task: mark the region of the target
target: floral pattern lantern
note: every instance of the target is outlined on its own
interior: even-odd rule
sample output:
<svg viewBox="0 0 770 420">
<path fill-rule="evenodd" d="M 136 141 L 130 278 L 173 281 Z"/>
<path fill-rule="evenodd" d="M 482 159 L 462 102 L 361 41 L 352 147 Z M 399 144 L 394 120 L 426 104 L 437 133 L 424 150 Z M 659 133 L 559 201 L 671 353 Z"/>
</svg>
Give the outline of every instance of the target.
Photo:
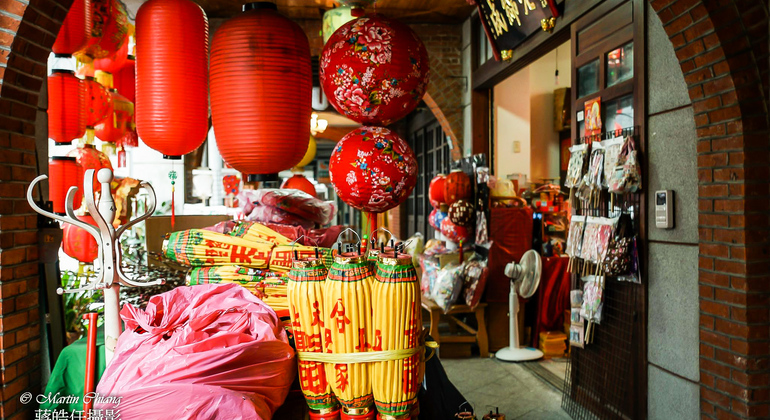
<svg viewBox="0 0 770 420">
<path fill-rule="evenodd" d="M 329 168 L 331 180 L 337 194 L 345 203 L 359 210 L 374 213 L 384 212 L 402 203 L 411 193 L 416 183 L 417 164 L 414 154 L 405 141 L 387 128 L 364 126 L 353 131 L 344 136 L 334 149 L 330 158 Z"/>
<path fill-rule="evenodd" d="M 316 193 L 315 186 L 307 178 L 300 174 L 295 174 L 290 178 L 286 179 L 281 186 L 282 189 L 294 189 L 302 191 L 314 197 L 318 196 Z"/>
<path fill-rule="evenodd" d="M 459 243 L 461 241 L 466 241 L 470 238 L 471 232 L 468 228 L 454 224 L 447 216 L 441 223 L 441 233 L 450 241 L 455 243 Z"/>
<path fill-rule="evenodd" d="M 443 212 L 439 208 L 434 208 L 431 212 L 428 217 L 428 221 L 431 227 L 438 231 L 442 230 L 441 229 L 441 224 L 446 217 L 447 217 L 447 213 Z"/>
<path fill-rule="evenodd" d="M 62 249 L 67 255 L 83 263 L 91 263 L 98 257 L 98 245 L 95 238 L 85 230 L 69 223 L 64 223 Z M 95 226 L 97 222 L 89 215 L 77 217 L 81 221 Z"/>
<path fill-rule="evenodd" d="M 438 209 L 441 204 L 445 204 L 446 202 L 444 195 L 444 184 L 447 177 L 443 174 L 439 174 L 430 181 L 429 187 L 429 200 L 434 209 Z"/>
<path fill-rule="evenodd" d="M 87 63 L 93 59 L 105 58 L 115 53 L 120 50 L 124 43 L 128 42 L 127 36 L 129 23 L 127 13 L 121 2 L 117 0 L 90 0 L 92 27 L 90 37 L 85 47 L 78 52 L 77 56 Z"/>
<path fill-rule="evenodd" d="M 355 19 L 340 27 L 328 40 L 321 55 L 320 79 L 325 95 L 336 110 L 353 120 L 366 125 L 387 125 L 409 114 L 422 99 L 428 85 L 429 63 L 426 48 L 416 34 L 405 24 L 377 15 Z"/>
<path fill-rule="evenodd" d="M 100 168 L 107 168 L 112 170 L 113 168 L 109 159 L 104 153 L 95 149 L 93 145 L 85 144 L 84 146 L 72 150 L 66 155 L 75 157 L 82 171 L 79 175 L 77 184 L 79 191 L 83 191 L 83 178 L 86 170 L 90 169 L 94 169 L 93 193 L 96 193 L 100 191 L 100 184 L 97 179 L 97 174 Z M 79 206 L 80 203 L 75 203 L 75 206 Z"/>
<path fill-rule="evenodd" d="M 474 218 L 475 208 L 466 200 L 458 200 L 449 206 L 448 213 L 448 217 L 454 224 L 467 227 L 471 224 Z"/>
<path fill-rule="evenodd" d="M 471 198 L 472 191 L 469 177 L 462 170 L 456 169 L 451 172 L 446 178 L 444 185 L 444 196 L 446 203 L 450 205 L 456 201 L 462 199 L 466 200 Z"/>
</svg>

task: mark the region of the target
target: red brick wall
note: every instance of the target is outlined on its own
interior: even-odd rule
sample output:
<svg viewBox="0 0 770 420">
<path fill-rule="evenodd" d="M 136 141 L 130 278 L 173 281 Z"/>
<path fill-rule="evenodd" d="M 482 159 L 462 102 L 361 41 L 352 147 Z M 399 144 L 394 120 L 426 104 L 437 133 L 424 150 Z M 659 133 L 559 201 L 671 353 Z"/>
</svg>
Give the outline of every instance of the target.
<svg viewBox="0 0 770 420">
<path fill-rule="evenodd" d="M 703 418 L 770 418 L 770 230 L 770 152 L 768 130 L 768 12 L 767 2 L 752 0 L 655 0 L 650 3 L 658 14 L 675 49 L 692 99 L 698 136 L 699 220 L 700 255 L 699 259 L 701 408 Z"/>
</svg>

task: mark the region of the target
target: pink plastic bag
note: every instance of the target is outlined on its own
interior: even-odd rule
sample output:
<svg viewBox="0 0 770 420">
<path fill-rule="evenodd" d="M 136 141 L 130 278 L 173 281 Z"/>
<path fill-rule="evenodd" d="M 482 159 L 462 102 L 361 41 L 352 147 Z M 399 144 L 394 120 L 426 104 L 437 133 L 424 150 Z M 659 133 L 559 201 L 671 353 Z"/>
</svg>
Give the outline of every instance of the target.
<svg viewBox="0 0 770 420">
<path fill-rule="evenodd" d="M 250 213 L 246 215 L 245 220 L 258 222 L 261 223 L 276 223 L 300 226 L 307 230 L 314 226 L 314 222 L 296 215 L 277 208 L 272 206 L 254 205 Z"/>
<path fill-rule="evenodd" d="M 261 189 L 257 190 L 244 191 L 249 199 L 254 203 L 258 203 L 264 206 L 271 206 L 293 214 L 322 225 L 330 223 L 336 214 L 336 208 L 333 202 L 320 200 L 302 191 L 291 189 Z M 244 207 L 244 215 L 247 211 Z"/>
<path fill-rule="evenodd" d="M 114 359 L 107 368 L 97 387 L 99 396 L 122 397 L 119 404 L 96 401 L 95 409 L 119 409 L 120 419 L 245 419 L 268 420 L 283 402 L 295 377 L 296 367 L 293 350 L 288 343 L 286 333 L 274 311 L 247 290 L 237 284 L 212 284 L 178 288 L 151 298 L 145 311 L 126 303 L 120 314 L 127 327 L 119 338 Z"/>
</svg>

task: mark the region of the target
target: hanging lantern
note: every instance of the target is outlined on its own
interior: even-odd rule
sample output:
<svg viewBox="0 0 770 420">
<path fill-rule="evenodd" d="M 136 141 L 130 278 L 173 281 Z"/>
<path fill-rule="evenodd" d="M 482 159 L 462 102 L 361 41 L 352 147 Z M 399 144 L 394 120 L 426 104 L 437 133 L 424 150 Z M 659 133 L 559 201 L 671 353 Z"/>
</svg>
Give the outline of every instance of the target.
<svg viewBox="0 0 770 420">
<path fill-rule="evenodd" d="M 149 0 L 140 7 L 136 17 L 137 58 L 136 63 L 136 122 L 138 134 L 149 147 L 158 151 L 168 158 L 178 158 L 198 148 L 206 138 L 208 131 L 208 20 L 201 7 L 189 0 Z"/>
<path fill-rule="evenodd" d="M 315 186 L 307 178 L 300 174 L 295 174 L 290 178 L 286 179 L 281 186 L 282 189 L 294 189 L 302 191 L 314 197 L 317 197 Z"/>
<path fill-rule="evenodd" d="M 459 243 L 461 241 L 467 241 L 470 237 L 471 232 L 468 228 L 454 224 L 448 217 L 441 222 L 440 229 L 441 233 L 450 241 L 455 243 Z"/>
<path fill-rule="evenodd" d="M 462 170 L 456 169 L 451 172 L 446 178 L 444 185 L 444 196 L 446 203 L 450 205 L 459 199 L 467 200 L 471 198 L 472 191 L 469 177 Z"/>
<path fill-rule="evenodd" d="M 352 120 L 368 125 L 387 125 L 408 115 L 422 100 L 428 84 L 429 62 L 426 48 L 415 33 L 407 26 L 397 21 L 377 15 L 357 19 L 347 23 L 337 30 L 327 42 L 322 53 L 320 65 L 320 80 L 326 96 L 335 109 Z"/>
<path fill-rule="evenodd" d="M 351 13 L 352 10 L 350 6 L 341 6 L 326 11 L 323 16 L 322 31 L 324 43 L 326 43 L 333 33 L 341 26 L 355 18 Z"/>
<path fill-rule="evenodd" d="M 113 74 L 113 87 L 122 95 L 131 102 L 135 103 L 135 69 L 136 61 L 133 56 L 128 56 L 125 65 L 119 70 Z"/>
<path fill-rule="evenodd" d="M 306 166 L 312 162 L 316 155 L 317 150 L 317 146 L 316 139 L 312 136 L 310 136 L 306 152 L 302 159 L 296 166 L 298 168 L 302 168 Z"/>
<path fill-rule="evenodd" d="M 85 47 L 89 40 L 93 27 L 91 11 L 91 0 L 75 0 L 72 4 L 62 25 L 59 31 L 56 39 L 52 47 L 52 51 L 58 55 L 72 55 Z"/>
<path fill-rule="evenodd" d="M 244 13 L 227 21 L 217 30 L 212 44 L 211 63 L 211 99 L 212 117 L 217 137 L 217 144 L 221 155 L 228 164 L 249 176 L 250 182 L 277 178 L 277 172 L 296 166 L 301 161 L 307 149 L 310 130 L 312 79 L 309 43 L 301 27 L 278 13 L 274 3 L 259 2 L 244 5 Z"/>
<path fill-rule="evenodd" d="M 90 0 L 91 6 L 92 29 L 89 40 L 86 46 L 77 53 L 81 60 L 87 62 L 95 59 L 106 58 L 120 50 L 123 45 L 127 40 L 126 33 L 127 35 L 129 22 L 125 8 L 118 0 Z"/>
<path fill-rule="evenodd" d="M 95 126 L 113 112 L 113 99 L 111 93 L 103 86 L 92 77 L 86 77 L 83 81 L 85 93 L 85 101 L 86 105 L 85 109 L 86 125 L 86 144 L 93 144 L 95 132 Z"/>
<path fill-rule="evenodd" d="M 81 170 L 77 162 L 76 158 L 67 156 L 53 156 L 49 161 L 48 180 L 49 178 L 49 199 L 53 204 L 53 212 L 59 214 L 65 214 L 66 196 L 71 186 L 78 186 L 78 179 L 82 179 Z M 78 189 L 74 200 L 75 206 L 82 202 L 82 189 Z"/>
<path fill-rule="evenodd" d="M 129 131 L 134 112 L 134 105 L 114 89 L 110 92 L 112 99 L 112 111 L 101 121 L 95 127 L 95 133 L 98 138 L 104 142 L 113 143 L 117 142 Z"/>
<path fill-rule="evenodd" d="M 365 126 L 356 129 L 344 136 L 333 150 L 329 165 L 331 181 L 338 196 L 347 204 L 357 209 L 372 213 L 381 213 L 397 206 L 408 197 L 416 184 L 417 164 L 414 154 L 405 141 L 387 128 Z"/>
<path fill-rule="evenodd" d="M 445 204 L 446 202 L 444 195 L 444 185 L 446 177 L 444 174 L 437 174 L 431 181 L 429 185 L 429 200 L 431 204 L 434 209 L 438 209 L 441 204 Z"/>
<path fill-rule="evenodd" d="M 64 223 L 62 249 L 67 255 L 83 263 L 91 263 L 98 257 L 98 245 L 95 238 L 84 229 L 68 223 Z M 95 226 L 97 222 L 89 215 L 77 217 L 81 221 Z"/>
<path fill-rule="evenodd" d="M 53 139 L 57 145 L 71 144 L 72 140 L 83 136 L 86 128 L 85 101 L 84 86 L 81 79 L 77 78 L 73 71 L 61 70 L 55 70 L 48 78 L 48 137 Z"/>
<path fill-rule="evenodd" d="M 444 212 L 437 208 L 434 208 L 429 215 L 428 218 L 429 225 L 436 230 L 439 231 L 441 230 L 441 224 L 443 220 L 447 217 L 447 213 Z"/>
<path fill-rule="evenodd" d="M 471 224 L 475 216 L 475 209 L 468 200 L 457 200 L 449 206 L 448 213 L 449 219 L 456 225 L 467 227 Z"/>
<path fill-rule="evenodd" d="M 128 34 L 126 33 L 120 49 L 116 52 L 104 58 L 96 59 L 93 62 L 93 66 L 95 70 L 113 74 L 121 70 L 126 64 L 128 60 L 128 49 L 129 45 L 128 38 Z"/>
<path fill-rule="evenodd" d="M 97 174 L 100 168 L 104 168 L 113 169 L 109 158 L 103 153 L 95 149 L 93 145 L 86 144 L 81 147 L 79 147 L 70 151 L 68 155 L 76 158 L 78 165 L 80 166 L 81 172 L 78 177 L 77 185 L 80 191 L 83 191 L 83 180 L 85 172 L 89 169 L 94 169 L 93 192 L 96 193 L 100 191 L 100 184 L 97 180 Z M 79 207 L 80 202 L 74 203 Z"/>
</svg>

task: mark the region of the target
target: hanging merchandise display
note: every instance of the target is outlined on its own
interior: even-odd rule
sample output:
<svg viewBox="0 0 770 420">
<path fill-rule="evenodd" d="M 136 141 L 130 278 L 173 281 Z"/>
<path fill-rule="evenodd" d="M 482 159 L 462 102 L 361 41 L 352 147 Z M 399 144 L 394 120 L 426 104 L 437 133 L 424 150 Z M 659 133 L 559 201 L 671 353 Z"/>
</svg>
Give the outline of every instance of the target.
<svg viewBox="0 0 770 420">
<path fill-rule="evenodd" d="M 437 174 L 431 181 L 429 185 L 429 200 L 434 209 L 438 209 L 441 204 L 446 204 L 444 193 L 444 185 L 447 177 L 443 174 Z"/>
<path fill-rule="evenodd" d="M 75 0 L 69 10 L 52 47 L 53 54 L 62 55 L 72 55 L 84 48 L 87 44 L 91 35 L 93 24 L 91 9 L 91 0 Z"/>
<path fill-rule="evenodd" d="M 423 97 L 428 84 L 429 64 L 427 51 L 421 40 L 407 25 L 380 15 L 373 15 L 352 20 L 339 28 L 329 39 L 322 52 L 319 77 L 326 97 L 336 110 L 350 119 L 363 124 L 384 126 L 404 117 L 417 107 Z"/>
<path fill-rule="evenodd" d="M 85 62 L 89 62 L 95 59 L 106 58 L 120 50 L 124 43 L 128 42 L 127 35 L 129 22 L 125 8 L 121 2 L 117 0 L 90 0 L 91 9 L 92 28 L 87 45 L 76 54 L 81 61 Z"/>
<path fill-rule="evenodd" d="M 312 136 L 310 136 L 306 152 L 302 159 L 296 166 L 296 168 L 303 168 L 311 163 L 315 158 L 317 150 L 317 146 L 316 139 Z"/>
<path fill-rule="evenodd" d="M 113 113 L 113 95 L 106 88 L 96 81 L 94 77 L 86 76 L 83 81 L 85 93 L 85 99 L 86 105 L 85 109 L 86 127 L 86 135 L 85 142 L 92 145 L 95 135 L 95 127 L 98 123 L 106 118 Z"/>
<path fill-rule="evenodd" d="M 451 221 L 449 217 L 448 217 L 441 221 L 440 229 L 442 234 L 450 241 L 458 244 L 462 241 L 467 241 L 471 237 L 472 229 L 467 228 L 463 226 L 457 225 Z"/>
<path fill-rule="evenodd" d="M 205 141 L 208 131 L 208 20 L 201 7 L 189 0 L 149 0 L 140 7 L 136 17 L 136 123 L 138 134 L 149 147 L 160 152 L 167 158 L 178 158 L 198 148 Z"/>
<path fill-rule="evenodd" d="M 457 200 L 449 206 L 448 215 L 449 219 L 456 225 L 466 227 L 470 226 L 474 220 L 475 212 L 474 206 L 468 200 Z"/>
<path fill-rule="evenodd" d="M 47 80 L 48 104 L 48 136 L 55 141 L 57 145 L 71 144 L 74 139 L 81 137 L 85 134 L 86 122 L 86 102 L 84 86 L 82 80 L 77 77 L 73 71 L 63 70 L 54 70 Z"/>
<path fill-rule="evenodd" d="M 212 43 L 211 62 L 211 111 L 219 150 L 225 162 L 248 176 L 250 181 L 278 180 L 277 173 L 299 164 L 308 148 L 310 133 L 312 78 L 309 42 L 300 25 L 279 14 L 274 3 L 258 2 L 244 5 L 244 13 L 227 21 L 217 30 Z"/>
<path fill-rule="evenodd" d="M 96 175 L 101 168 L 113 169 L 109 158 L 102 152 L 95 149 L 93 145 L 86 144 L 81 147 L 76 148 L 70 151 L 68 155 L 76 158 L 78 164 L 82 172 L 78 177 L 78 181 L 77 185 L 80 191 L 83 191 L 83 176 L 88 169 L 94 169 L 93 193 L 99 192 L 100 188 L 97 180 Z M 76 208 L 80 207 L 81 202 L 75 202 L 75 206 Z"/>
<path fill-rule="evenodd" d="M 324 44 L 326 43 L 333 33 L 344 24 L 356 18 L 351 14 L 352 10 L 350 6 L 340 6 L 326 11 L 323 16 L 322 31 Z"/>
<path fill-rule="evenodd" d="M 282 189 L 294 189 L 302 191 L 314 197 L 318 197 L 317 196 L 314 184 L 310 181 L 303 175 L 299 174 L 295 174 L 290 178 L 286 179 L 281 186 Z"/>
<path fill-rule="evenodd" d="M 450 172 L 444 183 L 444 196 L 446 203 L 450 205 L 459 200 L 467 200 L 471 199 L 472 192 L 470 180 L 466 173 L 459 169 L 455 169 Z"/>
<path fill-rule="evenodd" d="M 410 195 L 416 183 L 417 164 L 414 154 L 405 141 L 387 128 L 366 126 L 356 129 L 344 136 L 334 149 L 330 158 L 329 169 L 332 183 L 337 194 L 345 203 L 359 210 L 374 213 L 381 213 L 399 205 Z"/>
<path fill-rule="evenodd" d="M 95 125 L 95 135 L 104 142 L 116 143 L 130 130 L 134 114 L 134 104 L 126 98 L 113 89 L 110 93 L 112 99 L 111 102 L 112 106 L 108 116 Z"/>
<path fill-rule="evenodd" d="M 99 246 L 94 237 L 84 229 L 69 223 L 65 223 L 63 229 L 63 234 L 62 249 L 66 254 L 82 263 L 91 263 L 97 258 L 99 251 Z M 81 221 L 96 226 L 96 221 L 89 215 L 77 217 Z"/>
<path fill-rule="evenodd" d="M 77 186 L 78 179 L 82 179 L 81 170 L 75 157 L 66 156 L 52 156 L 49 161 L 49 168 L 48 172 L 49 178 L 49 198 L 53 205 L 53 212 L 59 214 L 65 214 L 65 207 L 66 197 L 70 187 Z M 73 202 L 77 205 L 82 202 L 82 190 L 78 189 Z"/>
</svg>

